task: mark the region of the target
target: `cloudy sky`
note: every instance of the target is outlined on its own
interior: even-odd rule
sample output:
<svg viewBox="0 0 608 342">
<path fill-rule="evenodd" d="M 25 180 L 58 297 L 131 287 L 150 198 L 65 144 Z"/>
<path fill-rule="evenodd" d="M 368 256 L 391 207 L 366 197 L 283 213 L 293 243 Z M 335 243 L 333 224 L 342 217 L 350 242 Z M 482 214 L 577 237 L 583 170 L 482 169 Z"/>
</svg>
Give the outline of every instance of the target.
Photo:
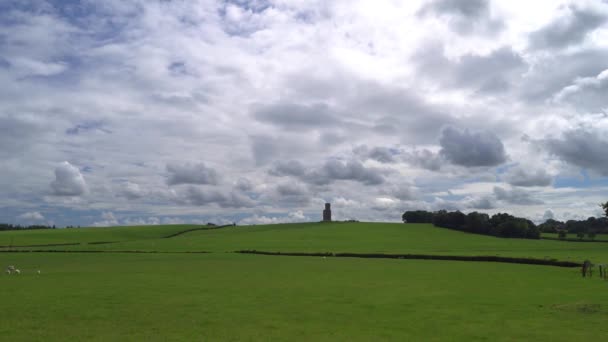
<svg viewBox="0 0 608 342">
<path fill-rule="evenodd" d="M 440 0 L 422 1 L 285 0 L 83 1 L 5 0 L 0 3 L 0 221 L 25 224 L 100 225 L 194 222 L 235 222 L 244 224 L 320 220 L 323 202 L 331 201 L 335 219 L 398 221 L 404 209 L 506 212 L 539 221 L 552 217 L 562 220 L 601 215 L 598 203 L 608 201 L 608 1 L 532 1 Z"/>
</svg>

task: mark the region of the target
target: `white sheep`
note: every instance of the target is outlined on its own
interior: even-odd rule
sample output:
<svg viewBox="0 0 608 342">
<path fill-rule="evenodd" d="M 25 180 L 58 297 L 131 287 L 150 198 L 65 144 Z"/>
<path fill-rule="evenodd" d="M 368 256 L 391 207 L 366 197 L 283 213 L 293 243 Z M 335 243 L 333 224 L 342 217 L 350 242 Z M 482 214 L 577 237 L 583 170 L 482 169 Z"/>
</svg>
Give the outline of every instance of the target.
<svg viewBox="0 0 608 342">
<path fill-rule="evenodd" d="M 37 270 L 37 274 L 41 274 L 41 271 L 39 270 Z"/>
<path fill-rule="evenodd" d="M 18 274 L 20 274 L 20 270 L 19 269 L 15 269 L 15 273 Z"/>
</svg>

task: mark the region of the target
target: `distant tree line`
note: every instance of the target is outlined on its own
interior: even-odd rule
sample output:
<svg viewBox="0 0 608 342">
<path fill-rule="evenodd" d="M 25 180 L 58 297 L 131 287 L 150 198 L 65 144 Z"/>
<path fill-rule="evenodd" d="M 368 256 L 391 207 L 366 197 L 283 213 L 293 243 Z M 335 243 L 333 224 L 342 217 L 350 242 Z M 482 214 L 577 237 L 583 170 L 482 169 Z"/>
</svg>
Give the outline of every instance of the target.
<svg viewBox="0 0 608 342">
<path fill-rule="evenodd" d="M 43 225 L 33 225 L 25 226 L 9 224 L 4 223 L 0 223 L 0 231 L 15 230 L 21 230 L 42 229 L 56 229 L 55 225 L 51 226 Z"/>
<path fill-rule="evenodd" d="M 559 237 L 563 239 L 567 237 L 567 234 L 575 234 L 579 239 L 583 239 L 586 236 L 593 240 L 597 234 L 608 234 L 608 218 L 604 217 L 597 218 L 595 217 L 590 217 L 585 220 L 569 220 L 565 222 L 552 219 L 549 219 L 538 226 L 541 232 L 550 233 L 557 233 Z"/>
<path fill-rule="evenodd" d="M 403 221 L 407 223 L 431 223 L 436 226 L 450 229 L 479 234 L 510 238 L 540 239 L 540 230 L 533 222 L 527 219 L 517 217 L 504 213 L 499 213 L 490 217 L 488 214 L 476 212 L 465 214 L 459 211 L 450 212 L 443 210 L 433 212 L 419 210 L 415 211 L 406 211 L 402 217 Z"/>
</svg>

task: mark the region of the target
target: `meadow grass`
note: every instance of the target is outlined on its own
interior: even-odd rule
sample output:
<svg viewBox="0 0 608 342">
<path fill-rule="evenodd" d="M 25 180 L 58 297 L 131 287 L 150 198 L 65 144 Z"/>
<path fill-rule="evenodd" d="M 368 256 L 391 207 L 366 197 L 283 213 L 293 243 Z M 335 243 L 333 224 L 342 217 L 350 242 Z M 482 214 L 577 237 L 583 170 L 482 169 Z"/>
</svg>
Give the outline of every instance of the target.
<svg viewBox="0 0 608 342">
<path fill-rule="evenodd" d="M 597 340 L 608 333 L 608 282 L 593 278 L 581 278 L 577 269 L 512 264 L 442 261 L 260 256 L 223 253 L 201 254 L 129 254 L 0 253 L 1 264 L 15 264 L 24 271 L 20 276 L 0 275 L 0 300 L 4 314 L 0 322 L 0 339 L 8 341 L 194 341 L 257 341 L 262 340 L 301 341 L 368 341 L 372 340 L 461 341 L 556 341 Z"/>
<path fill-rule="evenodd" d="M 0 246 L 22 246 L 52 244 L 79 243 L 137 240 L 155 238 L 160 238 L 171 234 L 200 226 L 201 225 L 158 225 L 154 226 L 131 226 L 109 227 L 74 228 L 64 229 L 45 229 L 23 230 L 0 231 Z"/>
<path fill-rule="evenodd" d="M 239 250 L 250 250 L 296 252 L 317 252 L 398 253 L 446 255 L 459 255 L 523 257 L 581 262 L 587 258 L 597 263 L 603 262 L 608 263 L 608 245 L 604 243 L 582 243 L 547 240 L 509 239 L 467 233 L 435 227 L 429 224 L 375 223 L 337 223 L 309 223 L 230 227 L 221 229 L 189 232 L 169 239 L 135 239 L 113 244 L 67 246 L 53 247 L 53 249 L 70 250 L 84 250 L 125 251 L 130 250 L 176 252 L 196 251 L 227 252 Z M 97 237 L 111 241 L 119 238 L 109 234 Z M 139 232 L 149 228 L 133 228 Z M 47 249 L 45 246 L 37 249 Z"/>
<path fill-rule="evenodd" d="M 594 241 L 608 241 L 608 234 L 597 234 L 594 239 Z M 541 237 L 546 238 L 551 238 L 558 239 L 559 237 L 557 233 L 543 233 L 542 232 Z M 573 233 L 569 233 L 571 234 L 567 234 L 566 238 L 572 240 L 579 240 L 579 238 Z M 586 234 L 583 240 L 587 241 L 591 240 Z"/>
</svg>

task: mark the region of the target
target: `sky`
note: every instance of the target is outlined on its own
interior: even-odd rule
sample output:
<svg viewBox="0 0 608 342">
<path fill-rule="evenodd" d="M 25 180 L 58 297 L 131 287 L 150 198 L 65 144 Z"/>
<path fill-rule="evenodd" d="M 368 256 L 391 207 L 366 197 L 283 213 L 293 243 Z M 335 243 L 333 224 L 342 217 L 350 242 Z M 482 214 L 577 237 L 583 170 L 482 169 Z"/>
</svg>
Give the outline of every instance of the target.
<svg viewBox="0 0 608 342">
<path fill-rule="evenodd" d="M 397 1 L 313 0 L 55 1 L 3 0 L 0 7 L 0 223 L 97 226 L 212 222 L 219 223 L 255 224 L 320 220 L 324 202 L 332 202 L 334 220 L 398 221 L 405 210 L 452 210 L 508 213 L 541 222 L 549 218 L 564 220 L 601 216 L 600 202 L 608 201 L 608 1 L 513 0 L 507 1 L 463 0 Z"/>
</svg>

